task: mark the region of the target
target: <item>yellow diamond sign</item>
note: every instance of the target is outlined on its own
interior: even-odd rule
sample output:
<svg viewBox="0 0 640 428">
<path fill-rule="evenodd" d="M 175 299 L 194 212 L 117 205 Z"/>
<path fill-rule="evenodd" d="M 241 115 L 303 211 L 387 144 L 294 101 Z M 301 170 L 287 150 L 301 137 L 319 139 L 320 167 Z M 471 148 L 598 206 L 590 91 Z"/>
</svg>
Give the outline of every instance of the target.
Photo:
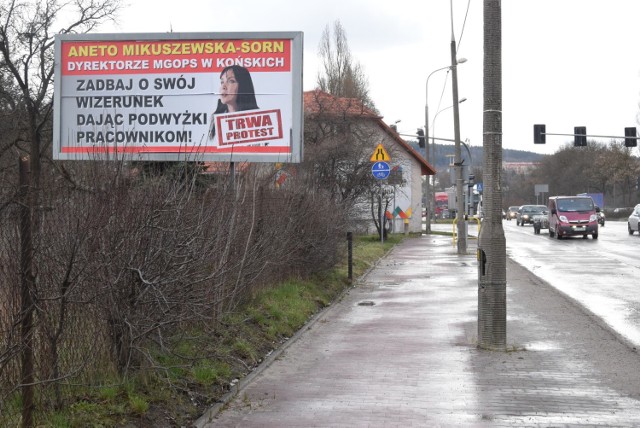
<svg viewBox="0 0 640 428">
<path fill-rule="evenodd" d="M 375 150 L 370 158 L 371 162 L 375 162 L 382 161 L 386 162 L 390 161 L 390 157 L 387 152 L 384 148 L 382 144 L 378 144 L 377 148 Z"/>
</svg>

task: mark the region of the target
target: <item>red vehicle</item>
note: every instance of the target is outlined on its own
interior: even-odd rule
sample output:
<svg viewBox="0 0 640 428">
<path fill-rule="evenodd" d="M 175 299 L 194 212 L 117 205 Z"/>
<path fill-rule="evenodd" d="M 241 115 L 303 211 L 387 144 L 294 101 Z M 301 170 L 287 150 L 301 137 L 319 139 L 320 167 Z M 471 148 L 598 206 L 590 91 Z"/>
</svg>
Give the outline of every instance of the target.
<svg viewBox="0 0 640 428">
<path fill-rule="evenodd" d="M 601 210 L 594 203 L 590 196 L 555 196 L 549 198 L 548 206 L 549 210 L 549 236 L 559 238 L 577 235 L 582 235 L 585 239 L 590 233 L 595 241 L 598 237 L 598 220 L 597 213 Z"/>
<path fill-rule="evenodd" d="M 436 218 L 443 218 L 442 216 L 445 209 L 448 213 L 448 196 L 447 192 L 435 192 L 435 214 Z"/>
</svg>

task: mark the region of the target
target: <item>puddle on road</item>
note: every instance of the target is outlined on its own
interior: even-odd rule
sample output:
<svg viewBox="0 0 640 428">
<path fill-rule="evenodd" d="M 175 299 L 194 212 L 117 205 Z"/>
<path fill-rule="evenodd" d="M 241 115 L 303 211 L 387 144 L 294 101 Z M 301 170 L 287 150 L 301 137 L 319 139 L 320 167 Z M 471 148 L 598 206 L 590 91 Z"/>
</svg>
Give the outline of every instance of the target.
<svg viewBox="0 0 640 428">
<path fill-rule="evenodd" d="M 380 287 L 390 288 L 394 288 L 400 286 L 400 284 L 398 283 L 384 283 L 380 284 Z"/>
<path fill-rule="evenodd" d="M 437 266 L 452 266 L 450 265 L 466 267 L 475 266 L 476 266 L 476 262 L 472 263 L 456 261 L 436 261 L 432 263 L 432 265 Z"/>
<path fill-rule="evenodd" d="M 531 342 L 524 345 L 524 349 L 532 351 L 546 351 L 557 350 L 561 348 L 556 344 L 551 342 Z"/>
<path fill-rule="evenodd" d="M 396 281 L 376 281 L 371 283 L 372 286 L 383 288 L 392 288 L 397 287 L 401 285 L 402 284 Z"/>
</svg>

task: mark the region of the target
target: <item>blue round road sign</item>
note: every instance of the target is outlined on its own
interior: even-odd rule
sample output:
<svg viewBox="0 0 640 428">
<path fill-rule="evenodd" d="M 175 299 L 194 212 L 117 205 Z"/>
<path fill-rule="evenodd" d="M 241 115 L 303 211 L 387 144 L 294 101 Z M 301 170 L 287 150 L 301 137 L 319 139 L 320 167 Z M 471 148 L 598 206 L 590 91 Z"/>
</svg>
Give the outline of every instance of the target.
<svg viewBox="0 0 640 428">
<path fill-rule="evenodd" d="M 388 162 L 378 161 L 373 164 L 371 170 L 374 177 L 374 178 L 379 179 L 387 179 L 390 173 L 390 168 Z"/>
</svg>

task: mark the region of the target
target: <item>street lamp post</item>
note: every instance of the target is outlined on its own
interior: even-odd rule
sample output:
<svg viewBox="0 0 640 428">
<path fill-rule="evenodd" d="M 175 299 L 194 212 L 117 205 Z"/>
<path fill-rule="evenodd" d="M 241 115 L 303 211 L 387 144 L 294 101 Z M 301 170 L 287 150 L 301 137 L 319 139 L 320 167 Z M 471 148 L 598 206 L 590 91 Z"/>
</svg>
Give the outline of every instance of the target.
<svg viewBox="0 0 640 428">
<path fill-rule="evenodd" d="M 439 114 L 445 111 L 453 108 L 453 104 L 448 106 L 438 111 L 434 116 L 433 121 L 432 119 L 431 131 L 433 135 L 431 139 L 432 139 L 432 143 L 435 144 L 435 140 L 439 139 L 440 138 L 435 137 L 435 123 L 437 118 Z M 465 96 L 458 101 L 458 105 L 468 100 Z M 440 139 L 445 140 L 444 138 Z M 447 141 L 452 141 L 450 140 L 446 140 Z"/>
<path fill-rule="evenodd" d="M 440 113 L 453 108 L 453 104 L 440 110 L 435 114 L 433 119 L 431 128 L 433 136 L 432 137 L 432 143 L 435 147 L 435 140 L 438 139 L 450 141 L 452 141 L 452 140 L 441 138 L 436 138 L 435 135 L 435 128 L 436 120 Z M 459 104 L 464 102 L 468 99 L 465 97 L 461 99 L 460 99 L 458 103 Z M 433 194 L 435 198 L 435 187 L 434 185 Z M 435 158 L 435 153 L 433 157 Z M 450 207 L 452 207 L 451 204 Z"/>
<path fill-rule="evenodd" d="M 429 163 L 431 163 L 429 136 L 429 121 L 428 98 L 428 86 L 430 77 L 436 72 L 444 70 L 450 70 L 458 64 L 461 64 L 467 61 L 466 58 L 459 58 L 455 65 L 442 67 L 431 72 L 426 79 L 425 92 L 425 160 Z M 425 233 L 431 233 L 431 220 L 432 208 L 431 204 L 432 194 L 431 184 L 430 182 L 431 178 L 427 175 L 425 186 L 425 196 L 426 218 L 426 222 Z"/>
</svg>

